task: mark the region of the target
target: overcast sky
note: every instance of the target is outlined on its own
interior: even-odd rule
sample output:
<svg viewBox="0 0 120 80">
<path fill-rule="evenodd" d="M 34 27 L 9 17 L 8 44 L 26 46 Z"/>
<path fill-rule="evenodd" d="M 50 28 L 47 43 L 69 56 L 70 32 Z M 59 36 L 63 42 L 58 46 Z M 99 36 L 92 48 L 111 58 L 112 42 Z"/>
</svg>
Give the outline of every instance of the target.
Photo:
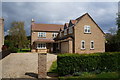
<svg viewBox="0 0 120 80">
<path fill-rule="evenodd" d="M 5 20 L 5 32 L 10 29 L 11 23 L 11 22 L 16 21 L 24 21 L 25 23 L 25 29 L 28 36 L 30 33 L 30 29 L 31 21 L 32 17 L 34 19 L 36 23 L 56 24 L 64 24 L 65 22 L 69 22 L 69 20 L 78 18 L 79 17 L 86 12 L 90 14 L 91 16 L 102 29 L 104 32 L 108 32 L 109 28 L 112 27 L 116 27 L 116 19 L 117 15 L 116 14 L 118 11 L 118 3 L 116 2 L 3 2 L 2 5 L 2 15 Z"/>
</svg>

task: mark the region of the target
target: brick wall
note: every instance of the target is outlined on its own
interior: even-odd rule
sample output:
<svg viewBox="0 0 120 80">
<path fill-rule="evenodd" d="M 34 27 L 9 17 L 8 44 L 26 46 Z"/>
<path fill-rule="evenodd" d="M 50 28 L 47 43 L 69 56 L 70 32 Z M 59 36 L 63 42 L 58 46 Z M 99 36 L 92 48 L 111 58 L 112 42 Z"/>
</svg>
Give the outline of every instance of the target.
<svg viewBox="0 0 120 80">
<path fill-rule="evenodd" d="M 0 18 L 0 53 L 2 50 L 2 45 L 4 45 L 4 28 L 3 19 Z"/>
<path fill-rule="evenodd" d="M 75 50 L 75 53 L 88 53 L 101 52 L 105 52 L 105 42 L 104 35 L 100 29 L 98 27 L 92 20 L 88 15 L 86 15 L 80 20 L 81 21 L 77 23 L 75 27 L 75 48 L 74 46 Z M 84 31 L 84 25 L 88 25 L 91 26 L 91 34 L 85 34 Z M 92 41 L 94 41 L 94 45 L 95 49 L 94 50 L 90 50 L 90 41 L 94 40 Z M 84 40 L 85 42 L 85 50 L 81 50 L 81 41 Z"/>
</svg>

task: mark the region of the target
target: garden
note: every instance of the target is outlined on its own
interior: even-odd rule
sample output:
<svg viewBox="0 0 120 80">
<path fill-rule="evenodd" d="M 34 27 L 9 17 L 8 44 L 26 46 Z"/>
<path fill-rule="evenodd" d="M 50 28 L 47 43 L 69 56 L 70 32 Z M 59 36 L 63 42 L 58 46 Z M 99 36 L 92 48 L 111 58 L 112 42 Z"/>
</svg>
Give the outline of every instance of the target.
<svg viewBox="0 0 120 80">
<path fill-rule="evenodd" d="M 57 73 L 59 75 L 59 79 L 62 80 L 77 80 L 75 79 L 84 80 L 88 80 L 88 79 L 92 80 L 96 79 L 99 80 L 97 79 L 107 80 L 105 79 L 111 80 L 109 79 L 113 80 L 117 80 L 120 79 L 120 52 L 104 52 L 106 53 L 101 53 L 85 54 L 59 54 L 57 58 L 57 61 L 53 62 L 53 65 L 51 67 L 50 72 Z"/>
</svg>

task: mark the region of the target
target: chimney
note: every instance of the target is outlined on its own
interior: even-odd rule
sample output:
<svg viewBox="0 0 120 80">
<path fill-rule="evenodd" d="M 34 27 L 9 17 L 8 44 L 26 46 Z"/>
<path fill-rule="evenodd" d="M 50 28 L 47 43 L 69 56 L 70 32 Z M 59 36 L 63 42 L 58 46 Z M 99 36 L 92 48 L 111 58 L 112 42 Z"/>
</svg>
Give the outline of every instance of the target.
<svg viewBox="0 0 120 80">
<path fill-rule="evenodd" d="M 31 24 L 32 25 L 34 25 L 34 21 L 35 22 L 33 18 L 32 17 Z"/>
</svg>

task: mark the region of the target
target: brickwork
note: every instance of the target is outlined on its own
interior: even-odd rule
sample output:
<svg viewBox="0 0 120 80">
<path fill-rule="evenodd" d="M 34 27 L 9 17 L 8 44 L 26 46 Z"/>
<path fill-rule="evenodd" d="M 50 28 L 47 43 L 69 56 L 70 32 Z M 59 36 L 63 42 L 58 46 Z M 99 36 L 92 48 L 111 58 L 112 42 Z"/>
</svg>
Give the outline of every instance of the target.
<svg viewBox="0 0 120 80">
<path fill-rule="evenodd" d="M 76 25 L 74 28 L 75 28 L 75 43 L 74 41 L 75 45 L 74 49 L 75 47 L 75 53 L 90 53 L 101 52 L 105 52 L 105 38 L 103 33 L 99 28 L 88 15 L 85 15 Z M 84 33 L 84 27 L 85 25 L 89 25 L 91 28 L 91 33 L 88 34 Z M 83 51 L 81 48 L 81 41 L 84 40 L 85 42 L 85 48 Z M 94 49 L 91 50 L 90 47 L 90 41 L 94 41 Z"/>
<path fill-rule="evenodd" d="M 39 53 L 38 56 L 38 78 L 46 78 L 47 76 L 47 54 L 45 53 Z"/>
<path fill-rule="evenodd" d="M 0 53 L 2 50 L 2 45 L 4 45 L 4 26 L 3 21 L 5 20 L 0 18 Z"/>
</svg>

